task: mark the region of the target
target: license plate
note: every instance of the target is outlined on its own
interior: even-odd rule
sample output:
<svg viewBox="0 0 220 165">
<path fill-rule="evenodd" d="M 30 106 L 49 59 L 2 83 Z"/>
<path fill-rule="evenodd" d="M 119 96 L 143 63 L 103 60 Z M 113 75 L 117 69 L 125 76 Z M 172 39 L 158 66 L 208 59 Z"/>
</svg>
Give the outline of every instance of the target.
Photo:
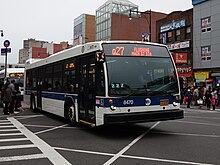
<svg viewBox="0 0 220 165">
<path fill-rule="evenodd" d="M 167 106 L 169 104 L 169 100 L 160 100 L 160 106 Z"/>
</svg>

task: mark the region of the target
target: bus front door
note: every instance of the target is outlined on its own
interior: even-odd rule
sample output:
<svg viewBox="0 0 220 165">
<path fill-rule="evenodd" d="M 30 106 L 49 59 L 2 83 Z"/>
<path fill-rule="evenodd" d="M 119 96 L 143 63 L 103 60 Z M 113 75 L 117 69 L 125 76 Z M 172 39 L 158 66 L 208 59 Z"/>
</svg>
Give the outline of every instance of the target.
<svg viewBox="0 0 220 165">
<path fill-rule="evenodd" d="M 78 102 L 79 116 L 79 120 L 89 122 L 87 123 L 95 124 L 95 59 L 93 58 L 81 58 L 83 59 L 79 59 L 79 73 L 78 71 L 79 79 L 79 85 Z"/>
<path fill-rule="evenodd" d="M 38 110 L 42 110 L 42 81 L 38 81 L 37 88 L 37 108 Z"/>
</svg>

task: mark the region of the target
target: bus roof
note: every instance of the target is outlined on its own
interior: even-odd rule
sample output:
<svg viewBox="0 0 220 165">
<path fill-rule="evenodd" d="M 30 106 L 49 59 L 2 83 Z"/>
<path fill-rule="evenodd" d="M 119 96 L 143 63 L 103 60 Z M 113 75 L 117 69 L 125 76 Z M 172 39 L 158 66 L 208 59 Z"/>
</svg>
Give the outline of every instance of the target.
<svg viewBox="0 0 220 165">
<path fill-rule="evenodd" d="M 24 73 L 24 68 L 7 68 L 7 72 L 8 74 L 13 73 Z M 4 73 L 3 74 L 5 73 L 5 69 L 1 70 L 0 69 L 0 74 Z"/>
<path fill-rule="evenodd" d="M 7 68 L 7 76 L 6 76 L 7 78 L 9 74 L 16 73 L 24 73 L 24 68 Z M 0 78 L 5 78 L 5 69 L 1 70 L 0 71 Z"/>
<path fill-rule="evenodd" d="M 159 46 L 163 46 L 167 47 L 165 45 L 156 43 L 149 42 L 135 41 L 115 40 L 113 41 L 99 41 L 91 42 L 80 45 L 61 51 L 50 56 L 46 58 L 42 59 L 38 61 L 34 61 L 33 63 L 26 63 L 25 65 L 25 69 L 28 69 L 37 67 L 45 65 L 50 63 L 57 62 L 61 60 L 66 59 L 83 54 L 84 54 L 99 50 L 102 50 L 102 44 L 105 43 L 113 44 L 118 43 L 128 43 L 133 44 L 131 43 L 142 44 L 155 45 Z"/>
</svg>

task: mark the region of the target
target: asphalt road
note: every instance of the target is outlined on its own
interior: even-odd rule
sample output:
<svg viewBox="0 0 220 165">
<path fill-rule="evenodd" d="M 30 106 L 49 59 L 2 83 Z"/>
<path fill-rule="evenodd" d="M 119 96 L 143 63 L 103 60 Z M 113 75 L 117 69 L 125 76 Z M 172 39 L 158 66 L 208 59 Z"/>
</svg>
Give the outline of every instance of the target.
<svg viewBox="0 0 220 165">
<path fill-rule="evenodd" d="M 33 165 L 46 165 L 55 164 L 59 165 L 63 164 L 84 165 L 142 165 L 189 164 L 193 165 L 208 164 L 220 164 L 220 110 L 210 111 L 196 107 L 189 109 L 183 107 L 185 114 L 185 118 L 180 120 L 134 124 L 92 128 L 82 125 L 72 127 L 65 123 L 63 119 L 44 113 L 33 113 L 31 110 L 27 109 L 17 114 L 6 116 L 2 115 L 2 110 L 0 109 L 1 113 L 0 118 L 0 164 L 7 165 Z"/>
</svg>

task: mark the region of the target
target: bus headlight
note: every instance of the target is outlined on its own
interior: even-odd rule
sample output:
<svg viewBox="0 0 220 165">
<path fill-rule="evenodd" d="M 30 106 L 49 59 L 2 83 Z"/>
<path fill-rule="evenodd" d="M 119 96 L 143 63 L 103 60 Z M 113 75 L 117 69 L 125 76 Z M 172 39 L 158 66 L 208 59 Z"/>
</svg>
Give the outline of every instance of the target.
<svg viewBox="0 0 220 165">
<path fill-rule="evenodd" d="M 178 106 L 178 103 L 174 101 L 173 104 L 173 106 Z"/>
<path fill-rule="evenodd" d="M 111 104 L 110 109 L 113 111 L 117 109 L 118 108 L 113 105 L 112 106 Z"/>
</svg>

